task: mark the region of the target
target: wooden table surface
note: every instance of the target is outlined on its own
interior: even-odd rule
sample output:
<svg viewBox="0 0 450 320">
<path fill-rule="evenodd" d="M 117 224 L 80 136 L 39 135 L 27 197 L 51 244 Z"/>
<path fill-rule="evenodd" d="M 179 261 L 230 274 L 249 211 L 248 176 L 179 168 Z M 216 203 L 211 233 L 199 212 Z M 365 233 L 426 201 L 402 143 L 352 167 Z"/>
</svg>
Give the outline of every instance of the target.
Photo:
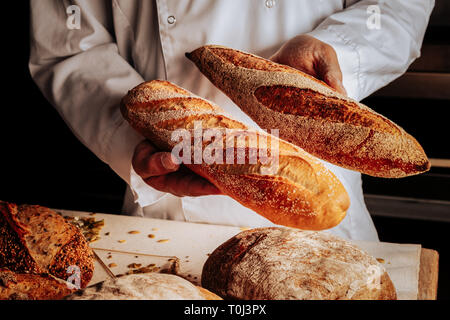
<svg viewBox="0 0 450 320">
<path fill-rule="evenodd" d="M 436 300 L 437 296 L 438 277 L 439 265 L 438 267 L 439 259 L 439 255 L 437 251 L 429 249 L 423 248 L 422 247 L 420 263 L 419 281 L 419 285 L 418 300 Z"/>
</svg>

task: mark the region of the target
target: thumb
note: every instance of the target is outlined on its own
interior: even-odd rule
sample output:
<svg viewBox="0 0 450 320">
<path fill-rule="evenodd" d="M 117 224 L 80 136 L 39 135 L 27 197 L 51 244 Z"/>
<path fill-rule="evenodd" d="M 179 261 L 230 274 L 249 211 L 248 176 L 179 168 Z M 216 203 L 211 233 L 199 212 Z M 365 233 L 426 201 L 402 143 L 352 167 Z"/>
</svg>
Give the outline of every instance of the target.
<svg viewBox="0 0 450 320">
<path fill-rule="evenodd" d="M 341 79 L 339 79 L 338 75 L 331 73 L 327 73 L 323 76 L 322 77 L 324 82 L 325 82 L 334 89 L 338 91 L 338 92 L 342 94 L 347 95 L 346 89 L 344 87 Z"/>
<path fill-rule="evenodd" d="M 275 53 L 267 59 L 270 60 L 276 63 L 281 63 L 281 61 L 280 61 L 278 52 Z"/>
<path fill-rule="evenodd" d="M 318 74 L 321 79 L 330 86 L 342 94 L 347 95 L 347 93 L 344 87 L 342 82 L 343 76 L 336 56 L 331 56 L 326 59 L 321 59 L 318 65 Z"/>
</svg>

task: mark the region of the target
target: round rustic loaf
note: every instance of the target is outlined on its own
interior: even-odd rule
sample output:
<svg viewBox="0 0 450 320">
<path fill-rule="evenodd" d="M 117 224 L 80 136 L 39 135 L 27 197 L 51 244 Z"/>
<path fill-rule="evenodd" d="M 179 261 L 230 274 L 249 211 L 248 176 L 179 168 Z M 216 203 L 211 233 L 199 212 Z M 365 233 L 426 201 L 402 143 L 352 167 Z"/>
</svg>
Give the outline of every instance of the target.
<svg viewBox="0 0 450 320">
<path fill-rule="evenodd" d="M 68 267 L 79 267 L 80 284 L 82 288 L 87 286 L 93 275 L 94 266 L 93 253 L 84 237 L 76 226 L 67 223 L 63 217 L 48 208 L 35 205 L 19 205 L 0 201 L 0 267 L 19 273 L 27 273 L 40 274 L 47 273 L 64 280 L 71 276 L 68 272 Z"/>
<path fill-rule="evenodd" d="M 202 286 L 226 299 L 273 300 L 299 299 L 304 300 L 324 300 L 347 299 L 381 300 L 396 299 L 396 292 L 393 284 L 383 266 L 373 257 L 369 255 L 356 246 L 345 240 L 324 232 L 304 231 L 287 228 L 270 227 L 253 229 L 242 232 L 230 239 L 215 250 L 206 261 L 202 274 Z"/>
<path fill-rule="evenodd" d="M 80 290 L 65 298 L 68 300 L 160 300 L 221 300 L 221 298 L 205 289 L 196 286 L 181 277 L 169 274 L 157 273 L 149 273 L 147 274 L 135 274 L 122 276 L 115 279 L 109 279 L 84 289 Z"/>
</svg>

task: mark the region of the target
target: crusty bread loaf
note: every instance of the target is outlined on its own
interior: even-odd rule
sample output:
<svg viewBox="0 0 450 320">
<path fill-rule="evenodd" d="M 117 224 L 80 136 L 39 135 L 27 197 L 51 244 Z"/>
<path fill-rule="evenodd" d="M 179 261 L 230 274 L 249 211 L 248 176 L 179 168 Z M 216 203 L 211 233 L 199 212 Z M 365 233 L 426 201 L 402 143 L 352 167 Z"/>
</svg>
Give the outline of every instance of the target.
<svg viewBox="0 0 450 320">
<path fill-rule="evenodd" d="M 80 290 L 65 298 L 67 300 L 221 300 L 221 298 L 205 289 L 196 286 L 184 279 L 178 276 L 168 274 L 154 273 L 141 274 L 126 275 L 104 281 L 84 289 Z"/>
<path fill-rule="evenodd" d="M 279 128 L 280 137 L 299 146 L 311 154 L 336 165 L 377 177 L 396 178 L 417 174 L 429 170 L 430 164 L 420 144 L 400 127 L 385 117 L 375 112 L 366 106 L 339 93 L 324 83 L 296 69 L 267 60 L 251 54 L 220 46 L 209 45 L 199 48 L 191 53 L 186 54 L 209 80 L 227 95 L 262 128 Z"/>
<path fill-rule="evenodd" d="M 338 299 L 367 300 L 383 300 L 396 299 L 396 292 L 393 284 L 382 265 L 373 257 L 347 241 L 325 232 L 304 231 L 288 228 L 273 228 L 260 228 L 244 231 L 233 237 L 217 248 L 209 257 L 203 267 L 201 283 L 203 287 L 226 299 L 273 300 L 334 300 Z"/>
<path fill-rule="evenodd" d="M 58 300 L 72 293 L 77 289 L 71 284 L 48 274 L 15 273 L 7 269 L 0 268 L 0 300 Z"/>
<path fill-rule="evenodd" d="M 0 267 L 19 273 L 30 273 L 37 274 L 48 273 L 60 279 L 67 280 L 71 275 L 68 271 L 69 266 L 76 266 L 80 268 L 80 287 L 85 287 L 92 278 L 94 266 L 92 252 L 83 236 L 76 227 L 66 222 L 64 218 L 48 208 L 35 205 L 19 205 L 0 201 Z"/>
<path fill-rule="evenodd" d="M 192 132 L 196 121 L 200 122 L 203 132 L 208 129 L 225 130 L 234 129 L 231 134 L 223 135 L 223 140 L 219 139 L 213 143 L 222 142 L 224 158 L 229 145 L 235 148 L 234 152 L 240 148 L 245 150 L 245 163 L 240 164 L 224 160 L 222 164 L 215 162 L 209 164 L 205 162 L 185 164 L 191 170 L 207 179 L 215 185 L 225 194 L 230 196 L 242 204 L 277 224 L 306 229 L 326 229 L 336 226 L 343 218 L 349 205 L 349 198 L 344 188 L 337 178 L 316 159 L 298 147 L 269 135 L 262 131 L 252 131 L 245 125 L 227 117 L 219 107 L 183 89 L 165 81 L 154 80 L 140 85 L 131 90 L 122 100 L 121 109 L 123 115 L 135 129 L 162 150 L 171 151 L 178 142 L 171 140 L 171 135 L 174 130 L 185 129 Z M 264 164 L 259 157 L 256 163 L 250 165 L 249 154 L 253 151 L 262 149 L 272 156 L 271 149 L 276 143 L 278 147 L 278 165 L 273 162 Z M 257 137 L 257 145 L 250 145 L 248 139 L 238 139 L 247 136 L 250 131 Z M 212 145 L 211 141 L 203 139 L 203 150 Z M 192 154 L 195 148 L 193 139 L 187 142 L 193 145 Z M 263 145 L 263 137 L 269 142 Z M 233 140 L 231 145 L 229 139 Z"/>
</svg>

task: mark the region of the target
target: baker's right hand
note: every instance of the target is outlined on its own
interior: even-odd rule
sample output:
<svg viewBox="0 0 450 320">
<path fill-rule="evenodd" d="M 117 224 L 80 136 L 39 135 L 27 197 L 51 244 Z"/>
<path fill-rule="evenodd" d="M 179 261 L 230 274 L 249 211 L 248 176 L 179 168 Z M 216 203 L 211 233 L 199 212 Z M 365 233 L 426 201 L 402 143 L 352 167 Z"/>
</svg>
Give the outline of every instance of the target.
<svg viewBox="0 0 450 320">
<path fill-rule="evenodd" d="M 222 194 L 213 184 L 183 166 L 178 165 L 175 158 L 171 153 L 158 151 L 148 140 L 144 140 L 136 146 L 132 160 L 132 164 L 135 171 L 146 183 L 155 189 L 181 197 L 186 196 L 198 196 Z"/>
</svg>

